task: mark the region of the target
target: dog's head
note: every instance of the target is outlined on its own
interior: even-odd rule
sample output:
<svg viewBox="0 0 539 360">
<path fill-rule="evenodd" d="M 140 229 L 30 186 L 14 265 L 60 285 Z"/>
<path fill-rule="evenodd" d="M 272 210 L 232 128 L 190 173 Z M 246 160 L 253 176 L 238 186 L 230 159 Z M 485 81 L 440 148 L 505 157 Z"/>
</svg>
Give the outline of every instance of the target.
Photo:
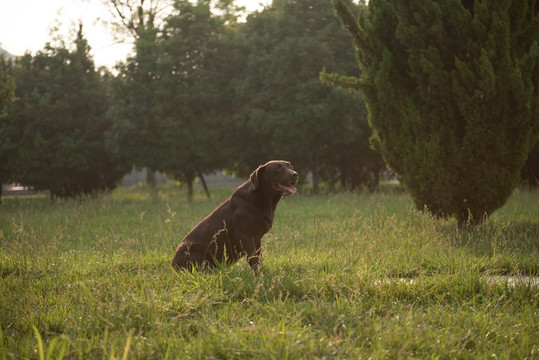
<svg viewBox="0 0 539 360">
<path fill-rule="evenodd" d="M 291 195 L 295 194 L 297 190 L 295 186 L 298 180 L 298 173 L 293 168 L 289 161 L 274 160 L 258 167 L 250 176 L 250 180 L 253 185 L 253 191 L 262 188 L 266 191 L 270 191 L 279 195 Z"/>
</svg>

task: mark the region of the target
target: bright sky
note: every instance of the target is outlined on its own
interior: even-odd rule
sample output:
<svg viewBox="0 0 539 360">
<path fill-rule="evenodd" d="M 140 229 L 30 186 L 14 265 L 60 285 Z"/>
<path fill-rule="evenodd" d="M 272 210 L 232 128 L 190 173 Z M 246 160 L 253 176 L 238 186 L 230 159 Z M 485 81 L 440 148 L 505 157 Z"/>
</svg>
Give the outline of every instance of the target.
<svg viewBox="0 0 539 360">
<path fill-rule="evenodd" d="M 68 33 L 82 19 L 84 33 L 92 49 L 92 55 L 97 66 L 105 65 L 112 68 L 117 61 L 125 59 L 132 48 L 131 44 L 117 44 L 108 30 L 102 22 L 103 19 L 109 19 L 110 15 L 102 0 L 0 0 L 0 47 L 12 54 L 17 56 L 22 55 L 28 50 L 33 54 L 44 47 L 45 43 L 51 40 L 50 30 L 59 20 L 62 25 L 62 31 L 67 33 L 63 36 L 66 41 L 72 39 Z M 249 12 L 258 9 L 261 3 L 268 4 L 268 0 L 236 0 L 237 4 L 245 6 Z"/>
</svg>

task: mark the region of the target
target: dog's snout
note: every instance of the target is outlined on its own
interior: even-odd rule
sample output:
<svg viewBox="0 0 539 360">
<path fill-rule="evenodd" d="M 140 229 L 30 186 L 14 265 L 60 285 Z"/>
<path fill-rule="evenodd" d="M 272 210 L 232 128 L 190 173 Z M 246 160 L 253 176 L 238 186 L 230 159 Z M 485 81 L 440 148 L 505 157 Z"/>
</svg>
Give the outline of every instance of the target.
<svg viewBox="0 0 539 360">
<path fill-rule="evenodd" d="M 297 172 L 296 171 L 292 171 L 291 175 L 293 179 L 297 180 L 299 176 Z"/>
</svg>

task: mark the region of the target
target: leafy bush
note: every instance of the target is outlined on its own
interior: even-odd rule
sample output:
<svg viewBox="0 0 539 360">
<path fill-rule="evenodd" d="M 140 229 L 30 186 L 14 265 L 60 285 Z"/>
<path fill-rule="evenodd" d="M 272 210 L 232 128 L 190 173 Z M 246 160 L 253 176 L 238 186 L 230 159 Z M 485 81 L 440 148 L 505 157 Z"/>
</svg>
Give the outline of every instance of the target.
<svg viewBox="0 0 539 360">
<path fill-rule="evenodd" d="M 539 134 L 539 122 L 537 89 L 539 47 L 536 35 L 539 31 L 539 19 L 534 1 L 460 1 L 456 0 L 403 2 L 374 0 L 354 18 L 341 0 L 333 0 L 334 7 L 345 28 L 351 33 L 358 51 L 359 66 L 363 70 L 360 80 L 327 75 L 326 80 L 348 88 L 361 89 L 368 107 L 370 124 L 376 130 L 372 140 L 381 150 L 387 165 L 399 175 L 404 187 L 411 195 L 417 207 L 441 216 L 454 216 L 460 223 L 479 222 L 504 204 L 519 181 L 520 171 Z"/>
<path fill-rule="evenodd" d="M 13 166 L 6 170 L 6 175 L 1 177 L 2 182 L 9 180 L 33 187 L 37 190 L 49 190 L 52 197 L 73 197 L 113 188 L 131 166 L 123 161 L 119 155 L 110 133 L 112 122 L 106 115 L 108 107 L 106 86 L 100 74 L 96 72 L 89 53 L 90 48 L 83 36 L 81 26 L 74 44 L 75 49 L 71 51 L 62 45 L 54 47 L 49 44 L 34 56 L 28 54 L 18 60 L 11 70 L 17 84 L 16 95 L 19 99 L 8 107 L 8 116 L 1 119 L 0 130 L 5 142 L 0 151 L 0 155 L 5 155 Z"/>
</svg>

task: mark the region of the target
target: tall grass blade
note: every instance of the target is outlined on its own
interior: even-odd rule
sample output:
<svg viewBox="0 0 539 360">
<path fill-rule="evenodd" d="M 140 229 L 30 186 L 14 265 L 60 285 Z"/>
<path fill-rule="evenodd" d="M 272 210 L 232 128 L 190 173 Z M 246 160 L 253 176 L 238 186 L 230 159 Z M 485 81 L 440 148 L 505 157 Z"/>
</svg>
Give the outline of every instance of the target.
<svg viewBox="0 0 539 360">
<path fill-rule="evenodd" d="M 34 331 L 38 344 L 38 349 L 39 359 L 41 360 L 45 360 L 44 350 L 42 338 L 37 328 L 33 325 L 32 327 Z"/>
<path fill-rule="evenodd" d="M 122 360 L 127 360 L 130 346 L 131 344 L 132 333 L 131 331 L 128 337 L 125 345 L 124 350 L 122 357 Z"/>
</svg>

